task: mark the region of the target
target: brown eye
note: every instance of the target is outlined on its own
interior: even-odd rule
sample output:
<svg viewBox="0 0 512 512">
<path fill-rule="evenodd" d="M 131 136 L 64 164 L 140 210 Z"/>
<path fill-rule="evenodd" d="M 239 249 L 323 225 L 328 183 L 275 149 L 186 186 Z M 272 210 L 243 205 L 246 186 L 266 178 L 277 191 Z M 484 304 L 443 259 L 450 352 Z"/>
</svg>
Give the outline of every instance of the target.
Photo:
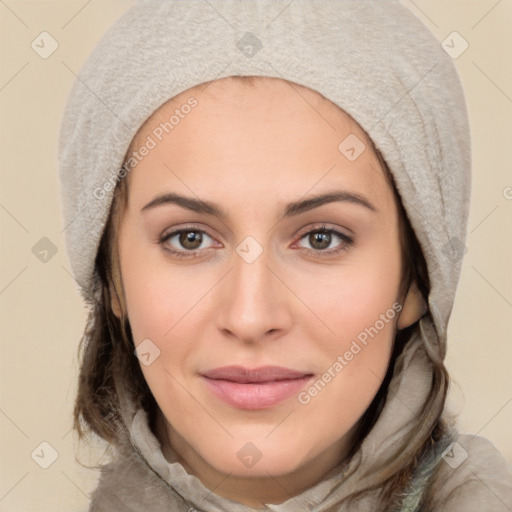
<svg viewBox="0 0 512 512">
<path fill-rule="evenodd" d="M 309 247 L 302 246 L 305 251 L 320 256 L 327 256 L 335 254 L 348 249 L 353 244 L 354 240 L 349 236 L 335 229 L 330 229 L 324 226 L 308 231 L 299 239 L 306 241 Z M 334 244 L 334 248 L 330 246 Z"/>
<path fill-rule="evenodd" d="M 200 229 L 192 228 L 183 228 L 185 229 L 176 230 L 166 234 L 163 234 L 159 239 L 158 243 L 162 245 L 163 249 L 172 254 L 179 257 L 195 257 L 202 251 L 209 248 L 207 247 L 202 247 L 207 239 L 213 240 L 206 232 Z"/>
<path fill-rule="evenodd" d="M 313 249 L 318 250 L 322 250 L 328 248 L 331 242 L 332 236 L 330 232 L 324 232 L 318 231 L 309 233 L 309 242 L 313 248 Z"/>
<path fill-rule="evenodd" d="M 190 250 L 195 250 L 199 248 L 201 244 L 203 239 L 202 232 L 196 231 L 181 231 L 179 234 L 179 242 L 183 248 Z"/>
</svg>

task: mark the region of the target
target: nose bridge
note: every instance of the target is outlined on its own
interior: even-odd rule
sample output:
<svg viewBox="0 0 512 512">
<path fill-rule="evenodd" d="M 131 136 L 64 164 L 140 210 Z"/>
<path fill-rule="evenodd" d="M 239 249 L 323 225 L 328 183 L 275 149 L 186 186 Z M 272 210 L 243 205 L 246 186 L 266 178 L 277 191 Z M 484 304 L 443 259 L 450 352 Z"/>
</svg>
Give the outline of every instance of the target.
<svg viewBox="0 0 512 512">
<path fill-rule="evenodd" d="M 270 331 L 283 329 L 289 319 L 283 300 L 282 294 L 279 290 L 279 284 L 268 266 L 272 267 L 271 251 L 263 247 L 254 239 L 247 237 L 237 248 L 233 256 L 233 268 L 226 283 L 228 291 L 218 319 L 218 327 L 223 330 L 227 330 L 240 339 L 246 341 L 255 341 Z"/>
<path fill-rule="evenodd" d="M 239 314 L 248 321 L 257 317 L 259 312 L 263 311 L 270 300 L 270 290 L 272 287 L 271 279 L 272 275 L 268 267 L 269 263 L 269 252 L 266 248 L 257 254 L 257 248 L 249 242 L 240 244 L 234 257 L 234 268 L 232 274 L 233 296 L 235 308 L 239 310 Z M 249 249 L 246 253 L 242 252 L 248 248 Z"/>
</svg>

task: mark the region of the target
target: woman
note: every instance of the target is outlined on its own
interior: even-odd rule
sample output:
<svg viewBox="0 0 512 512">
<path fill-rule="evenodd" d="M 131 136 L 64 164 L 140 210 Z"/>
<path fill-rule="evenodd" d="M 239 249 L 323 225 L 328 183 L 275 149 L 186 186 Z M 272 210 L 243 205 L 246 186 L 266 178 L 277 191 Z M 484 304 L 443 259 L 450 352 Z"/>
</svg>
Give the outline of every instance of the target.
<svg viewBox="0 0 512 512">
<path fill-rule="evenodd" d="M 465 239 L 470 183 L 470 138 L 462 88 L 451 60 L 427 29 L 399 2 L 224 2 L 218 3 L 142 1 L 129 10 L 105 36 L 84 66 L 69 98 L 62 125 L 60 146 L 64 215 L 70 224 L 67 241 L 73 270 L 91 310 L 84 340 L 75 422 L 79 434 L 91 430 L 114 447 L 112 462 L 104 467 L 90 510 L 351 510 L 506 510 L 512 502 L 511 475 L 503 458 L 487 439 L 459 434 L 444 409 L 448 378 L 444 363 L 446 331 L 461 265 L 460 248 Z"/>
</svg>

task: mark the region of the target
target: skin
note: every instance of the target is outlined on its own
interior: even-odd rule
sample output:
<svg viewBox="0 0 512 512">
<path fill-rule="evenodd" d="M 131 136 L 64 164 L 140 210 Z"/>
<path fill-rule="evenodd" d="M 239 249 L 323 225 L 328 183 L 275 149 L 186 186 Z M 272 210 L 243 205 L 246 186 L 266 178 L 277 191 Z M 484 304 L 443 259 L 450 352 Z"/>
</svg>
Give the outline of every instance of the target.
<svg viewBox="0 0 512 512">
<path fill-rule="evenodd" d="M 130 150 L 138 149 L 155 128 L 193 95 L 199 103 L 128 175 L 129 198 L 119 231 L 119 253 L 126 305 L 135 345 L 148 337 L 161 353 L 149 366 L 140 365 L 161 412 L 156 433 L 167 457 L 171 446 L 183 466 L 217 494 L 251 506 L 284 501 L 318 482 L 347 456 L 361 418 L 377 392 L 387 370 L 396 332 L 418 320 L 426 309 L 414 282 L 405 296 L 399 295 L 402 271 L 397 204 L 365 132 L 343 111 L 315 91 L 277 79 L 260 79 L 253 85 L 221 80 L 183 92 L 152 115 L 137 134 Z M 288 367 L 321 376 L 350 346 L 352 341 L 398 301 L 404 308 L 305 406 L 294 396 L 273 407 L 260 410 L 242 410 L 224 403 L 209 391 L 200 372 L 234 363 L 252 368 L 268 364 Z M 375 211 L 353 202 L 332 202 L 286 219 L 280 214 L 287 203 L 333 190 L 342 190 L 361 195 L 374 206 Z M 229 214 L 223 220 L 173 204 L 165 204 L 140 212 L 147 203 L 166 191 L 214 202 Z M 189 225 L 207 232 L 200 241 L 183 245 L 178 234 L 161 244 L 158 237 Z M 367 147 L 352 163 L 338 149 L 339 143 L 354 133 Z M 264 252 L 249 264 L 235 250 L 248 235 L 256 239 Z M 351 245 L 334 235 L 325 245 L 309 233 L 324 224 L 353 238 Z M 257 447 L 262 457 L 253 467 L 245 467 L 236 454 L 249 441 Z M 199 252 L 196 258 L 177 258 L 163 248 Z M 112 309 L 120 316 L 119 302 L 112 298 Z M 323 255 L 341 247 L 341 252 Z"/>
</svg>

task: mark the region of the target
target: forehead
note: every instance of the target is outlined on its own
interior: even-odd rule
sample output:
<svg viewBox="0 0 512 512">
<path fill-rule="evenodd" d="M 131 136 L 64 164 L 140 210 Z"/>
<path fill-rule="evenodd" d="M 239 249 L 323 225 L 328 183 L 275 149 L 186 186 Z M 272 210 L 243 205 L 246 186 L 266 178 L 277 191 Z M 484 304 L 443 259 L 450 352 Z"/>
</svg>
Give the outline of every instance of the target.
<svg viewBox="0 0 512 512">
<path fill-rule="evenodd" d="M 289 131 L 295 131 L 288 121 L 299 118 L 303 120 L 308 119 L 308 123 L 302 127 L 304 134 L 318 128 L 335 132 L 346 131 L 357 135 L 367 145 L 372 143 L 363 129 L 343 110 L 316 91 L 298 84 L 277 78 L 258 76 L 249 81 L 247 77 L 229 77 L 198 85 L 175 96 L 155 111 L 146 121 L 136 135 L 130 147 L 132 149 L 160 123 L 164 123 L 191 98 L 195 98 L 198 104 L 190 118 L 201 117 L 201 122 L 209 129 L 212 115 L 218 119 L 218 127 L 229 119 L 232 124 L 236 118 L 248 128 L 260 122 L 273 122 L 260 127 L 271 131 L 273 126 L 288 125 Z M 173 130 L 172 136 L 176 138 L 178 130 Z"/>
<path fill-rule="evenodd" d="M 227 190 L 240 192 L 247 199 L 254 193 L 268 194 L 271 190 L 289 192 L 290 197 L 302 196 L 315 187 L 314 192 L 320 192 L 323 187 L 344 185 L 384 196 L 388 185 L 370 141 L 363 129 L 344 111 L 316 91 L 284 80 L 258 76 L 252 84 L 245 81 L 222 79 L 184 91 L 162 106 L 146 121 L 134 139 L 128 153 L 142 146 L 149 136 L 156 141 L 156 147 L 129 173 L 130 189 L 134 185 L 145 198 L 150 192 L 166 186 L 210 197 Z M 183 107 L 192 98 L 198 103 L 193 109 Z M 169 121 L 173 114 L 177 123 L 170 128 Z M 162 140 L 156 140 L 155 133 L 161 134 Z M 354 147 L 357 154 L 346 153 Z"/>
</svg>

